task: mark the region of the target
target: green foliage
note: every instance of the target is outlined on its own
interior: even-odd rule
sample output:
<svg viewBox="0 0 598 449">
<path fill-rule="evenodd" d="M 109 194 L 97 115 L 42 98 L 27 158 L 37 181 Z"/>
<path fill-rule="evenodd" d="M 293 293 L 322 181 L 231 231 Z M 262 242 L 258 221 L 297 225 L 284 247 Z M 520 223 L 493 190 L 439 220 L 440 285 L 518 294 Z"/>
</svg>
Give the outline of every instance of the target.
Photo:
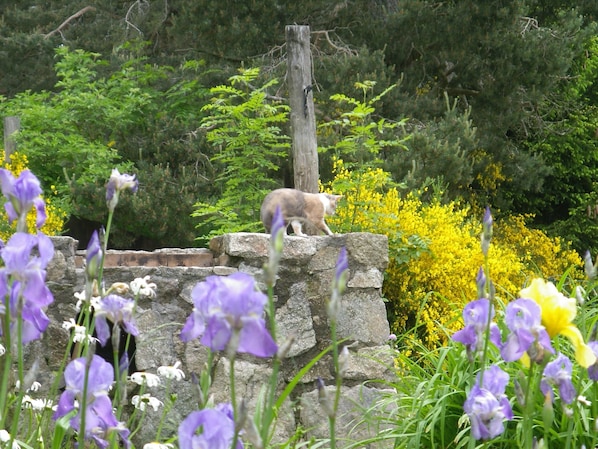
<svg viewBox="0 0 598 449">
<path fill-rule="evenodd" d="M 371 98 L 376 82 L 366 80 L 362 82 L 355 82 L 355 88 L 361 91 L 362 95 L 361 99 L 354 98 L 344 94 L 334 94 L 329 99 L 338 104 L 338 108 L 348 105 L 354 108 L 340 113 L 338 118 L 324 123 L 320 126 L 320 133 L 324 140 L 332 143 L 328 146 L 320 146 L 320 152 L 329 152 L 355 166 L 363 167 L 380 163 L 384 155 L 394 154 L 396 149 L 404 149 L 407 137 L 398 135 L 407 119 L 396 122 L 392 122 L 384 118 L 375 119 L 376 105 L 397 85 L 392 85 Z"/>
<path fill-rule="evenodd" d="M 64 46 L 57 50 L 59 61 L 56 66 L 57 74 L 61 80 L 57 85 L 61 90 L 55 96 L 45 92 L 37 94 L 28 91 L 0 104 L 0 112 L 4 115 L 12 114 L 20 116 L 22 129 L 17 135 L 16 140 L 20 150 L 28 157 L 31 170 L 37 173 L 45 185 L 54 185 L 61 194 L 68 194 L 69 185 L 92 183 L 99 179 L 105 179 L 120 158 L 112 140 L 112 127 L 123 121 L 127 107 L 135 108 L 139 101 L 131 95 L 133 105 L 128 105 L 122 101 L 119 94 L 112 96 L 105 95 L 109 88 L 102 80 L 96 80 L 97 55 L 81 51 L 71 52 Z M 122 169 L 127 169 L 131 166 L 123 165 Z M 113 86 L 118 85 L 115 79 Z"/>
<path fill-rule="evenodd" d="M 465 388 L 471 365 L 452 345 L 431 350 L 414 343 L 416 329 L 398 339 L 395 364 L 399 381 L 393 384 L 396 394 L 388 397 L 384 402 L 395 406 L 394 418 L 396 426 L 392 435 L 398 443 L 395 447 L 403 449 L 428 448 L 448 448 L 465 447 L 470 438 L 466 429 L 463 428 L 463 403 L 466 397 Z M 412 350 L 421 355 L 413 358 Z"/>
<path fill-rule="evenodd" d="M 272 80 L 257 88 L 252 87 L 252 82 L 257 80 L 259 69 L 247 69 L 230 78 L 230 84 L 215 87 L 210 90 L 212 97 L 210 103 L 202 108 L 211 114 L 202 120 L 202 127 L 206 132 L 206 138 L 214 147 L 215 153 L 211 160 L 217 175 L 215 182 L 217 186 L 216 197 L 213 202 L 197 202 L 192 216 L 202 218 L 200 229 L 208 232 L 199 238 L 205 243 L 211 236 L 228 232 L 255 231 L 262 229 L 259 219 L 259 208 L 266 193 L 278 185 L 273 175 L 278 169 L 283 158 L 288 156 L 289 145 L 287 136 L 283 135 L 280 126 L 287 122 L 288 106 L 275 101 L 270 102 L 267 92 L 277 81 Z"/>
<path fill-rule="evenodd" d="M 598 94 L 598 86 L 596 82 L 598 75 L 598 39 L 594 38 L 589 41 L 585 52 L 576 62 L 575 79 L 563 86 L 557 95 L 565 95 L 565 102 L 550 101 L 541 105 L 547 119 L 543 128 L 526 143 L 530 151 L 542 157 L 550 171 L 537 195 L 529 196 L 513 193 L 518 208 L 529 212 L 535 215 L 535 224 L 570 241 L 578 251 L 582 252 L 587 250 L 596 251 L 595 234 L 598 230 L 595 208 L 598 191 L 595 186 L 598 175 L 598 154 L 595 150 L 596 132 L 596 124 L 598 120 L 598 109 L 595 104 Z"/>
<path fill-rule="evenodd" d="M 192 132 L 196 127 L 200 107 L 204 104 L 204 90 L 198 80 L 204 65 L 199 61 L 190 61 L 178 71 L 180 78 L 174 85 L 167 78 L 174 68 L 149 66 L 140 59 L 129 59 L 128 54 L 138 51 L 132 46 L 123 46 L 115 56 L 120 62 L 121 69 L 106 77 L 101 72 L 108 64 L 96 54 L 82 51 L 71 51 L 66 47 L 59 47 L 56 68 L 60 80 L 55 94 L 25 92 L 0 104 L 1 113 L 21 116 L 22 129 L 17 137 L 19 149 L 28 156 L 31 168 L 37 173 L 45 186 L 55 185 L 59 194 L 67 200 L 68 210 L 75 217 L 98 224 L 105 221 L 104 181 L 115 166 L 122 171 L 144 172 L 140 177 L 146 193 L 128 205 L 130 213 L 118 214 L 113 242 L 118 247 L 142 246 L 146 248 L 161 246 L 190 246 L 194 242 L 193 221 L 189 216 L 200 191 L 210 193 L 211 168 L 202 152 L 203 140 L 195 137 Z M 183 217 L 176 220 L 165 220 L 164 216 Z M 78 237 L 85 240 L 89 237 L 89 233 Z"/>
<path fill-rule="evenodd" d="M 412 136 L 407 145 L 407 152 L 386 155 L 383 167 L 392 174 L 394 179 L 404 182 L 410 190 L 421 190 L 427 185 L 435 181 L 444 185 L 443 194 L 448 198 L 462 198 L 473 199 L 475 190 L 474 181 L 485 178 L 491 159 L 492 158 L 479 147 L 479 137 L 470 117 L 470 110 L 462 112 L 458 109 L 456 100 L 451 103 L 448 94 L 445 98 L 446 111 L 443 117 L 430 121 L 421 126 L 413 126 Z M 499 174 L 493 173 L 494 188 L 500 184 L 501 179 Z M 475 192 L 483 194 L 482 201 L 492 192 Z"/>
<path fill-rule="evenodd" d="M 558 13 L 556 17 L 536 22 L 531 14 L 531 4 L 547 2 L 515 1 L 481 3 L 474 1 L 447 2 L 423 1 L 401 1 L 392 7 L 385 5 L 367 6 L 362 1 L 360 13 L 353 11 L 354 16 L 367 16 L 371 24 L 367 29 L 351 30 L 355 34 L 351 41 L 367 43 L 370 49 L 384 49 L 386 64 L 394 67 L 396 76 L 402 76 L 402 96 L 395 104 L 395 111 L 413 118 L 413 127 L 433 130 L 435 120 L 441 120 L 445 112 L 445 94 L 452 103 L 457 98 L 459 111 L 468 114 L 473 128 L 477 129 L 477 147 L 483 150 L 483 159 L 468 160 L 465 166 L 478 165 L 478 169 L 463 180 L 475 181 L 485 165 L 498 167 L 502 176 L 500 188 L 492 192 L 491 203 L 503 210 L 511 210 L 510 192 L 536 194 L 540 181 L 547 172 L 541 159 L 527 151 L 522 143 L 542 123 L 543 115 L 538 106 L 554 92 L 560 80 L 567 78 L 571 62 L 582 50 L 582 42 L 590 35 L 595 24 L 588 24 L 591 16 L 582 16 L 570 7 L 554 8 Z M 460 194 L 464 189 L 458 185 L 450 187 L 448 193 Z M 477 190 L 485 190 L 475 182 L 472 187 Z M 469 139 L 465 128 L 464 143 Z M 348 38 L 349 33 L 343 33 L 341 37 Z M 533 178 L 524 174 L 534 173 Z"/>
</svg>

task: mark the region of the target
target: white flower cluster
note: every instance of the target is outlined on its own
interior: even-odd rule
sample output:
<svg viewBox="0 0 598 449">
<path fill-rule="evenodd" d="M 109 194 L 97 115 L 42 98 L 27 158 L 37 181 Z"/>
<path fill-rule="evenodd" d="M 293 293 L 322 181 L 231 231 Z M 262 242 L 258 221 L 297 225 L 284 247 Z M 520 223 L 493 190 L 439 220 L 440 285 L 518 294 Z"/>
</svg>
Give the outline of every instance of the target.
<svg viewBox="0 0 598 449">
<path fill-rule="evenodd" d="M 64 321 L 62 326 L 65 330 L 69 331 L 73 330 L 73 342 L 77 343 L 78 342 L 82 342 L 91 343 L 98 340 L 91 335 L 87 333 L 87 328 L 84 326 L 77 325 L 74 319 L 70 318 L 69 321 Z"/>
<path fill-rule="evenodd" d="M 121 282 L 116 282 L 111 285 L 107 292 L 105 290 L 104 295 L 115 293 L 119 295 L 126 295 L 130 292 L 135 296 L 143 296 L 151 298 L 155 298 L 157 288 L 156 283 L 150 282 L 150 276 L 148 275 L 142 278 L 136 278 L 128 284 Z M 80 312 L 83 302 L 88 300 L 85 295 L 85 291 L 75 292 L 74 295 L 77 300 L 76 306 L 76 310 Z M 101 296 L 92 296 L 90 303 L 93 308 L 97 308 L 101 300 Z"/>
<path fill-rule="evenodd" d="M 172 366 L 163 366 L 159 367 L 157 371 L 158 375 L 162 376 L 167 379 L 173 379 L 179 381 L 185 378 L 184 372 L 179 368 L 182 362 L 178 361 Z"/>
<path fill-rule="evenodd" d="M 143 449 L 174 449 L 174 445 L 169 443 L 164 443 L 153 442 L 149 443 L 146 443 L 143 447 Z"/>
<path fill-rule="evenodd" d="M 148 405 L 152 407 L 156 412 L 163 403 L 159 400 L 157 398 L 153 397 L 149 394 L 143 394 L 141 395 L 134 395 L 131 400 L 132 404 L 138 409 L 142 411 L 145 411 Z"/>
<path fill-rule="evenodd" d="M 11 435 L 4 429 L 0 429 L 0 443 L 8 443 L 11 439 Z M 17 441 L 13 439 L 12 448 L 13 449 L 19 449 L 20 447 Z M 3 447 L 7 447 L 7 445 L 5 444 L 0 445 Z"/>
<path fill-rule="evenodd" d="M 46 409 L 54 410 L 54 409 L 52 400 L 48 399 L 34 398 L 28 395 L 24 395 L 22 405 L 26 408 L 30 408 L 36 411 L 42 411 Z"/>
<path fill-rule="evenodd" d="M 145 372 L 135 372 L 130 376 L 130 380 L 135 383 L 139 385 L 145 385 L 149 387 L 155 387 L 160 385 L 161 383 L 160 377 L 154 374 Z"/>
<path fill-rule="evenodd" d="M 145 385 L 149 387 L 155 387 L 161 384 L 161 379 L 162 377 L 166 379 L 179 381 L 185 378 L 185 374 L 179 367 L 182 363 L 178 361 L 172 366 L 160 366 L 157 370 L 157 374 L 158 375 L 146 372 L 135 372 L 130 377 L 131 381 L 139 385 Z"/>
<path fill-rule="evenodd" d="M 152 298 L 156 297 L 156 291 L 157 287 L 155 283 L 149 283 L 150 276 L 148 275 L 143 278 L 137 278 L 133 280 L 130 284 L 130 288 L 132 292 L 135 296 L 139 296 L 138 295 L 147 297 Z"/>
<path fill-rule="evenodd" d="M 77 300 L 78 300 L 76 304 L 76 310 L 79 311 L 81 310 L 81 307 L 87 300 L 85 293 L 85 291 L 81 291 L 83 292 L 75 292 L 74 295 Z M 92 296 L 91 300 L 90 301 L 92 307 L 97 307 L 102 297 L 98 296 Z"/>
</svg>

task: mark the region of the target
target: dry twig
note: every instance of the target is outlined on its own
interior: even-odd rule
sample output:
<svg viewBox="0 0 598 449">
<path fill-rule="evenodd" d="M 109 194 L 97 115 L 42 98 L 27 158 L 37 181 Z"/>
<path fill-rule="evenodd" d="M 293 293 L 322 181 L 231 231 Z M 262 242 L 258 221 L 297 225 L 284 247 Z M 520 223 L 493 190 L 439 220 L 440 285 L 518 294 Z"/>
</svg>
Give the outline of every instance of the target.
<svg viewBox="0 0 598 449">
<path fill-rule="evenodd" d="M 65 28 L 71 21 L 80 17 L 87 12 L 95 10 L 95 7 L 91 6 L 86 6 L 68 18 L 57 28 L 49 33 L 44 35 L 44 39 L 47 39 L 59 32 L 64 41 L 64 36 L 62 33 L 63 28 Z"/>
</svg>

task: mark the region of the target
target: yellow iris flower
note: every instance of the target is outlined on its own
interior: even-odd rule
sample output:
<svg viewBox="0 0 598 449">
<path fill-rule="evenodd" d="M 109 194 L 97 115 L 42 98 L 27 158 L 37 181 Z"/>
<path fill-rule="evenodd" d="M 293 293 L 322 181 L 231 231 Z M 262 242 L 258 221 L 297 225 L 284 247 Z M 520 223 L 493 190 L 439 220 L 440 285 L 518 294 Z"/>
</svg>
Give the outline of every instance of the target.
<svg viewBox="0 0 598 449">
<path fill-rule="evenodd" d="M 576 316 L 577 310 L 577 306 L 576 299 L 567 297 L 557 290 L 555 285 L 540 278 L 532 279 L 530 286 L 521 290 L 520 297 L 534 300 L 541 307 L 541 320 L 548 333 L 551 338 L 557 335 L 563 335 L 569 339 L 575 350 L 575 356 L 577 361 L 582 367 L 586 368 L 592 365 L 596 362 L 596 357 L 591 349 L 586 345 L 580 332 L 573 322 Z"/>
</svg>

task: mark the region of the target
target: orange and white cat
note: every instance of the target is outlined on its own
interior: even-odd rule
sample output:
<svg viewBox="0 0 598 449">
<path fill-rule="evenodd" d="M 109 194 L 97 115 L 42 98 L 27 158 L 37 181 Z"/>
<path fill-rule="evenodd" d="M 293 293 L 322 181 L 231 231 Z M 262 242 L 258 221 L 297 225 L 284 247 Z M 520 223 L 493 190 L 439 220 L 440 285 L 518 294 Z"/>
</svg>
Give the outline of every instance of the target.
<svg viewBox="0 0 598 449">
<path fill-rule="evenodd" d="M 323 232 L 329 235 L 334 235 L 325 222 L 325 215 L 335 215 L 337 203 L 343 196 L 323 193 L 313 194 L 303 192 L 295 189 L 283 188 L 270 192 L 265 198 L 261 206 L 260 215 L 263 224 L 268 232 L 270 232 L 273 216 L 278 206 L 280 206 L 284 221 L 286 226 L 290 224 L 296 236 L 307 236 L 303 231 L 303 224 L 310 225 Z"/>
</svg>

